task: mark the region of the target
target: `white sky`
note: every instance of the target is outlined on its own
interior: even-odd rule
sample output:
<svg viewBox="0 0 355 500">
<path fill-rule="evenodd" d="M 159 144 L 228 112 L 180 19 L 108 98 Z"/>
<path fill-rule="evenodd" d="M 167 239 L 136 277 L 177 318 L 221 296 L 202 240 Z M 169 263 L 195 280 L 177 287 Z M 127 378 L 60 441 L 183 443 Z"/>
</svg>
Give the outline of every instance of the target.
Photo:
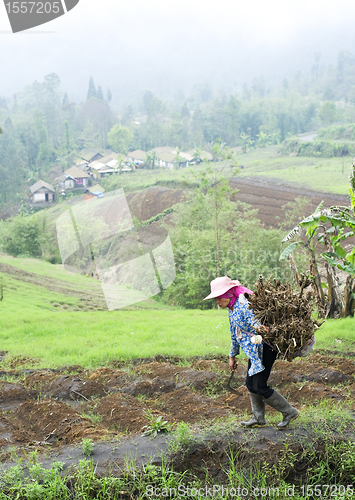
<svg viewBox="0 0 355 500">
<path fill-rule="evenodd" d="M 221 0 L 217 2 L 196 0 L 133 0 L 115 1 L 81 0 L 75 8 L 60 18 L 26 32 L 12 34 L 3 2 L 0 1 L 0 95 L 8 95 L 36 79 L 41 80 L 45 74 L 56 72 L 60 75 L 64 84 L 78 88 L 78 79 L 84 79 L 86 88 L 90 74 L 99 83 L 113 86 L 127 80 L 127 72 L 137 81 L 137 74 L 146 77 L 146 86 L 153 86 L 154 74 L 161 79 L 176 74 L 175 81 L 181 78 L 209 78 L 209 74 L 230 75 L 232 71 L 236 71 L 236 79 L 246 81 L 256 75 L 280 72 L 279 67 L 292 76 L 301 64 L 310 69 L 316 51 L 322 51 L 322 62 L 334 62 L 337 52 L 342 48 L 355 51 L 355 31 L 351 25 L 355 16 L 355 1 L 341 0 L 326 2 L 322 0 L 253 0 Z"/>
</svg>

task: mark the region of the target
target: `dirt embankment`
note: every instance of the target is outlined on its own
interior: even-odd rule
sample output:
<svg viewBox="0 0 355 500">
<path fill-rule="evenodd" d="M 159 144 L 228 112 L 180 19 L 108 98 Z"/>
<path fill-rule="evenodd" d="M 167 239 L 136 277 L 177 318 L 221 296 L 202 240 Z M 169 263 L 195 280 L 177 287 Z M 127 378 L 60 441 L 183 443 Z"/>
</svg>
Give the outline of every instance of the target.
<svg viewBox="0 0 355 500">
<path fill-rule="evenodd" d="M 195 360 L 189 365 L 181 366 L 181 360 L 157 356 L 155 360 L 134 360 L 131 365 L 84 370 L 81 366 L 66 367 L 61 370 L 20 370 L 16 368 L 0 372 L 2 379 L 0 383 L 0 456 L 4 462 L 9 459 L 10 450 L 34 446 L 40 449 L 62 449 L 66 446 L 80 443 L 84 437 L 97 441 L 122 440 L 142 433 L 144 426 L 148 424 L 147 412 L 173 424 L 184 422 L 196 425 L 205 425 L 242 415 L 246 410 L 250 411 L 248 392 L 244 384 L 246 363 L 239 365 L 235 378 L 237 394 L 226 391 L 228 373 L 226 360 Z M 292 363 L 277 360 L 269 381 L 300 410 L 321 400 L 353 401 L 355 397 L 355 360 L 327 355 L 316 354 Z M 267 454 L 275 443 L 283 439 L 273 426 L 261 429 L 257 446 Z M 241 443 L 246 437 L 236 426 L 233 439 Z M 296 441 L 298 432 L 302 433 L 295 422 L 291 427 Z M 212 463 L 207 447 L 199 451 Z M 268 415 L 277 414 L 273 409 L 267 407 Z M 193 467 L 193 457 L 191 453 L 182 463 L 189 459 Z"/>
<path fill-rule="evenodd" d="M 237 189 L 238 191 L 232 199 L 247 203 L 258 210 L 258 217 L 265 226 L 274 228 L 278 227 L 279 223 L 284 221 L 284 213 L 282 207 L 300 197 L 309 199 L 309 208 L 310 212 L 316 208 L 323 199 L 325 208 L 334 205 L 343 205 L 347 206 L 349 203 L 347 196 L 318 192 L 283 183 L 276 179 L 272 181 L 258 178 L 238 177 L 230 179 L 230 185 L 232 189 Z M 185 191 L 181 189 L 170 189 L 158 186 L 154 186 L 137 193 L 128 193 L 127 198 L 132 215 L 136 217 L 141 221 L 145 221 L 159 214 L 183 200 Z"/>
</svg>

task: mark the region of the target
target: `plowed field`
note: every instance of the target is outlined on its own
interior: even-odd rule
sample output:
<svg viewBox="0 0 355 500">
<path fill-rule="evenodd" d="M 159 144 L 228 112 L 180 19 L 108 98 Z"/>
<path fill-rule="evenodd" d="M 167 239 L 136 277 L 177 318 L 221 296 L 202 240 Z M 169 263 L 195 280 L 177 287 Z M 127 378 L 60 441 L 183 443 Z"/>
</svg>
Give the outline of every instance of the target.
<svg viewBox="0 0 355 500">
<path fill-rule="evenodd" d="M 278 227 L 278 224 L 284 220 L 284 213 L 282 207 L 300 197 L 309 198 L 309 213 L 319 205 L 320 201 L 324 200 L 324 207 L 329 207 L 333 205 L 348 205 L 349 203 L 347 196 L 319 192 L 284 183 L 278 179 L 273 180 L 255 177 L 236 177 L 231 179 L 230 184 L 232 189 L 237 189 L 238 191 L 232 199 L 241 201 L 249 204 L 254 208 L 258 209 L 258 217 L 263 224 L 267 227 Z M 184 192 L 182 189 L 170 189 L 158 186 L 154 186 L 137 193 L 129 193 L 127 197 L 132 215 L 136 217 L 141 221 L 145 221 L 171 207 L 175 204 L 183 200 Z"/>
<path fill-rule="evenodd" d="M 90 438 L 95 442 L 120 443 L 127 454 L 127 439 L 139 439 L 147 423 L 147 411 L 173 424 L 184 422 L 197 426 L 221 422 L 233 416 L 237 417 L 250 410 L 248 392 L 244 384 L 246 369 L 245 360 L 239 365 L 235 377 L 236 394 L 227 391 L 228 374 L 227 358 L 190 360 L 189 364 L 182 365 L 183 361 L 177 358 L 167 359 L 158 355 L 155 359 L 136 359 L 129 364 L 86 370 L 79 366 L 66 367 L 60 370 L 24 370 L 14 369 L 1 372 L 0 395 L 0 456 L 3 462 L 8 461 L 15 448 L 18 452 L 35 447 L 43 451 L 54 450 L 58 453 L 69 446 L 77 445 L 85 438 Z M 314 354 L 306 358 L 297 360 L 291 363 L 277 359 L 269 381 L 300 410 L 321 400 L 353 401 L 355 397 L 355 363 L 351 358 L 339 357 L 328 354 Z M 283 433 L 277 432 L 273 425 L 260 430 L 258 446 L 267 450 Z M 111 447 L 107 446 L 97 461 L 102 463 L 110 459 Z M 302 433 L 295 420 L 291 427 L 293 434 Z M 124 461 L 125 456 L 115 456 L 115 462 Z M 276 415 L 275 411 L 269 407 L 268 415 Z M 140 452 L 144 455 L 147 448 L 147 443 Z M 238 439 L 243 439 L 242 432 Z"/>
</svg>

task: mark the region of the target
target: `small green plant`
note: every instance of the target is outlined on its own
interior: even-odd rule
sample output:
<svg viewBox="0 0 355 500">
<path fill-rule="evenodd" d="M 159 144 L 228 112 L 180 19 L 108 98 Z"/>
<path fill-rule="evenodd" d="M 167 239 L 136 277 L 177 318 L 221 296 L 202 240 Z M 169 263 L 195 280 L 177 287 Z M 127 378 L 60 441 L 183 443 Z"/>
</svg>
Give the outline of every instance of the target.
<svg viewBox="0 0 355 500">
<path fill-rule="evenodd" d="M 191 433 L 190 426 L 185 422 L 180 422 L 176 427 L 174 434 L 173 440 L 169 444 L 169 451 L 172 453 L 176 453 L 182 448 L 187 448 L 189 444 L 195 440 Z"/>
<path fill-rule="evenodd" d="M 35 451 L 29 452 L 29 460 L 31 464 L 36 465 L 37 463 L 37 461 L 38 449 L 33 450 Z"/>
<path fill-rule="evenodd" d="M 93 442 L 91 439 L 85 438 L 82 440 L 81 447 L 82 453 L 86 456 L 91 456 L 93 452 Z"/>
<path fill-rule="evenodd" d="M 103 419 L 102 415 L 95 413 L 92 411 L 88 412 L 90 413 L 83 413 L 82 415 L 83 417 L 88 419 L 92 422 L 96 424 L 101 424 L 101 423 Z"/>
<path fill-rule="evenodd" d="M 158 433 L 170 431 L 173 425 L 173 424 L 169 423 L 161 419 L 164 417 L 160 416 L 156 417 L 153 415 L 151 410 L 146 410 L 148 411 L 144 411 L 144 413 L 146 417 L 149 421 L 149 425 L 147 425 L 143 426 L 143 429 L 146 429 L 143 435 L 151 435 L 154 437 L 156 437 Z"/>
<path fill-rule="evenodd" d="M 137 400 L 142 402 L 146 400 L 147 399 L 147 395 L 143 394 L 138 394 L 136 397 Z"/>
</svg>

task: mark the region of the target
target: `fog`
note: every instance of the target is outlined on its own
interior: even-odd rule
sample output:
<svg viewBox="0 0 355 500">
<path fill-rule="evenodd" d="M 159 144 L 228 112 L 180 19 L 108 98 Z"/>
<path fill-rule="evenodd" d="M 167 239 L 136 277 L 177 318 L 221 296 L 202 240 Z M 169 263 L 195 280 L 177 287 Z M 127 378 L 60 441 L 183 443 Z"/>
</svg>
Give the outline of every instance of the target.
<svg viewBox="0 0 355 500">
<path fill-rule="evenodd" d="M 71 100 L 80 101 L 86 98 L 89 77 L 93 76 L 96 84 L 112 91 L 114 105 L 119 106 L 136 98 L 149 88 L 160 97 L 169 98 L 181 90 L 187 95 L 195 85 L 207 83 L 215 89 L 230 92 L 240 92 L 244 83 L 250 83 L 254 77 L 263 76 L 268 86 L 275 86 L 286 77 L 293 78 L 299 69 L 304 75 L 309 72 L 314 61 L 314 52 L 322 52 L 320 64 L 335 64 L 339 50 L 346 49 L 355 52 L 355 34 L 351 24 L 355 14 L 355 3 L 348 0 L 326 3 L 316 0 L 303 0 L 296 3 L 276 0 L 244 2 L 236 1 L 203 2 L 199 0 L 161 1 L 130 0 L 123 3 L 110 1 L 81 0 L 74 9 L 58 19 L 29 31 L 12 35 L 4 4 L 0 4 L 0 96 L 8 96 L 36 80 L 41 81 L 46 74 L 54 72 L 61 76 L 63 90 L 67 91 Z"/>
</svg>

